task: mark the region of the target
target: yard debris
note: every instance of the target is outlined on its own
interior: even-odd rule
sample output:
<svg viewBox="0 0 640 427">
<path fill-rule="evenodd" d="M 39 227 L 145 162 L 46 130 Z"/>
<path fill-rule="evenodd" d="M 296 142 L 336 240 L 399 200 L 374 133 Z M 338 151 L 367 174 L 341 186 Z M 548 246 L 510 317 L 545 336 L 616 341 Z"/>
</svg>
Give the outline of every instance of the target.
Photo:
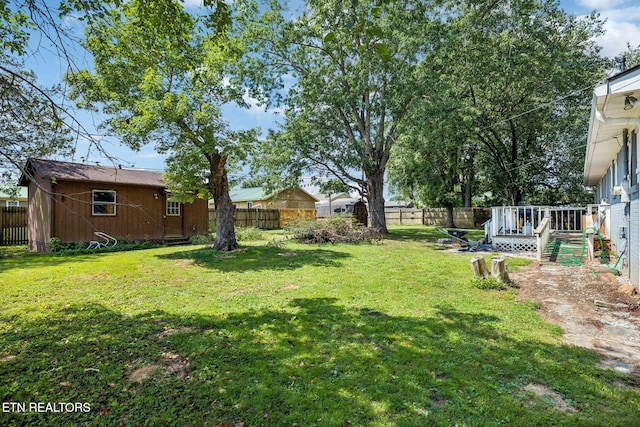
<svg viewBox="0 0 640 427">
<path fill-rule="evenodd" d="M 631 285 L 622 285 L 618 287 L 618 292 L 631 296 L 638 294 L 638 290 L 635 286 Z"/>
</svg>

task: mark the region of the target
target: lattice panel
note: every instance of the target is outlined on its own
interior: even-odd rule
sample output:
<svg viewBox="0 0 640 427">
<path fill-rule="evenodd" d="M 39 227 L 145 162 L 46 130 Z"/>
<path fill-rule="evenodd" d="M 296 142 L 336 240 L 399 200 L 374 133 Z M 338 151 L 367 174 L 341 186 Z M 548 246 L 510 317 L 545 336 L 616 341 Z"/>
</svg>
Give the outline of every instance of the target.
<svg viewBox="0 0 640 427">
<path fill-rule="evenodd" d="M 500 251 L 525 252 L 537 252 L 537 244 L 535 238 L 526 238 L 518 237 L 520 238 L 508 237 L 494 237 L 492 243 L 495 248 Z"/>
</svg>

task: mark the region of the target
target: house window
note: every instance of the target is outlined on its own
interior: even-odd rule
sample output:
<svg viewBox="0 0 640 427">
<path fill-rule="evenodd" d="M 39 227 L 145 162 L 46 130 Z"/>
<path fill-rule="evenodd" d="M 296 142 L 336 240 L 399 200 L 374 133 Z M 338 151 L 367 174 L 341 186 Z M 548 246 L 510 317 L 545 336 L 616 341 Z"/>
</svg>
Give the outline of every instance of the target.
<svg viewBox="0 0 640 427">
<path fill-rule="evenodd" d="M 19 207 L 19 201 L 11 201 L 7 200 L 6 203 L 6 207 Z"/>
<path fill-rule="evenodd" d="M 116 216 L 116 191 L 96 190 L 92 190 L 92 211 L 93 215 L 100 216 Z"/>
<path fill-rule="evenodd" d="M 250 209 L 253 207 L 253 202 L 249 201 L 248 203 L 247 201 L 247 208 Z"/>
<path fill-rule="evenodd" d="M 180 203 L 176 201 L 171 200 L 167 200 L 167 207 L 166 212 L 167 216 L 179 216 L 180 214 Z"/>
</svg>

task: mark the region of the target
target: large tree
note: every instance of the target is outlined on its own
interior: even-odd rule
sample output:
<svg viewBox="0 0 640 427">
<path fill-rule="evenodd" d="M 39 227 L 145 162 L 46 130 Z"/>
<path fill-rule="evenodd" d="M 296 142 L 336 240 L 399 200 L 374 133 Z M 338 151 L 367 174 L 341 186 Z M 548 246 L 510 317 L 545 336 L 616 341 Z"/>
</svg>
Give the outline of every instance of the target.
<svg viewBox="0 0 640 427">
<path fill-rule="evenodd" d="M 262 162 L 285 175 L 297 177 L 301 174 L 325 174 L 350 184 L 361 191 L 368 201 L 372 226 L 387 232 L 384 210 L 384 178 L 392 147 L 400 135 L 401 126 L 408 116 L 412 106 L 431 90 L 429 83 L 437 73 L 431 60 L 444 34 L 445 23 L 439 18 L 437 1 L 341 0 L 335 1 L 307 0 L 300 16 L 293 16 L 277 1 L 269 2 L 269 8 L 254 6 L 254 11 L 262 10 L 261 16 L 246 20 L 246 38 L 257 53 L 254 72 L 256 85 L 277 97 L 272 84 L 274 77 L 292 86 L 284 96 L 285 120 L 278 134 L 272 134 L 263 145 Z"/>
<path fill-rule="evenodd" d="M 601 32 L 601 23 L 595 15 L 579 19 L 564 12 L 554 0 L 513 0 L 507 3 L 495 2 L 495 7 L 487 9 L 484 3 L 473 1 L 460 2 L 460 12 L 456 18 L 457 41 L 447 44 L 451 67 L 447 71 L 465 116 L 472 118 L 473 141 L 477 144 L 478 154 L 476 161 L 484 188 L 504 203 L 517 204 L 534 195 L 542 195 L 569 189 L 575 182 L 573 169 L 564 167 L 576 156 L 581 157 L 587 123 L 585 119 L 593 85 L 604 75 L 604 61 L 598 54 L 599 49 L 593 39 Z"/>
<path fill-rule="evenodd" d="M 108 11 L 103 19 L 87 26 L 85 47 L 94 57 L 94 69 L 69 74 L 67 78 L 74 88 L 73 94 L 81 107 L 102 109 L 109 117 L 103 124 L 104 129 L 120 135 L 124 143 L 135 149 L 147 143 L 155 143 L 159 151 L 169 153 L 171 161 L 168 177 L 175 181 L 172 190 L 183 197 L 212 194 L 216 207 L 216 232 L 215 249 L 226 251 L 237 249 L 233 218 L 234 208 L 229 196 L 228 160 L 244 156 L 256 131 L 237 132 L 231 130 L 222 116 L 221 107 L 228 102 L 243 105 L 244 91 L 228 78 L 229 68 L 238 58 L 239 51 L 226 36 L 226 28 L 229 24 L 226 8 L 220 1 L 212 13 L 200 19 L 188 13 L 178 0 L 128 1 L 119 8 Z M 206 183 L 208 191 L 203 192 L 201 187 Z"/>
<path fill-rule="evenodd" d="M 68 2 L 63 9 L 57 9 L 54 3 L 38 0 L 15 4 L 0 0 L 0 185 L 15 185 L 16 176 L 28 157 L 66 156 L 72 153 L 74 146 L 71 132 L 75 131 L 81 137 L 101 149 L 98 141 L 93 140 L 80 123 L 74 119 L 74 115 L 64 104 L 62 92 L 58 89 L 43 87 L 25 64 L 25 60 L 37 55 L 34 46 L 46 43 L 61 60 L 72 66 L 72 59 L 67 50 L 73 42 L 62 27 L 61 20 L 64 15 L 71 12 L 78 12 L 87 19 L 101 7 L 102 2 Z"/>
</svg>

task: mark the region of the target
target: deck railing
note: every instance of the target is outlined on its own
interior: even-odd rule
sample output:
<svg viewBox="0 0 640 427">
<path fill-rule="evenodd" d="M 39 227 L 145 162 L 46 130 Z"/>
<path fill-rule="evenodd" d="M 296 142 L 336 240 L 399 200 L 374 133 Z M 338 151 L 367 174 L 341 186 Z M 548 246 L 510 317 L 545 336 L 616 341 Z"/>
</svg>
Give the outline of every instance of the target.
<svg viewBox="0 0 640 427">
<path fill-rule="evenodd" d="M 540 223 L 538 227 L 534 231 L 536 236 L 537 256 L 537 260 L 540 261 L 547 245 L 550 239 L 550 217 L 545 217 Z"/>
<path fill-rule="evenodd" d="M 583 207 L 560 207 L 538 206 L 502 206 L 492 208 L 492 215 L 490 231 L 492 236 L 534 236 L 534 230 L 538 228 L 544 218 L 548 217 L 550 230 L 558 232 L 582 232 L 584 227 L 583 220 L 583 216 L 588 210 Z"/>
</svg>

